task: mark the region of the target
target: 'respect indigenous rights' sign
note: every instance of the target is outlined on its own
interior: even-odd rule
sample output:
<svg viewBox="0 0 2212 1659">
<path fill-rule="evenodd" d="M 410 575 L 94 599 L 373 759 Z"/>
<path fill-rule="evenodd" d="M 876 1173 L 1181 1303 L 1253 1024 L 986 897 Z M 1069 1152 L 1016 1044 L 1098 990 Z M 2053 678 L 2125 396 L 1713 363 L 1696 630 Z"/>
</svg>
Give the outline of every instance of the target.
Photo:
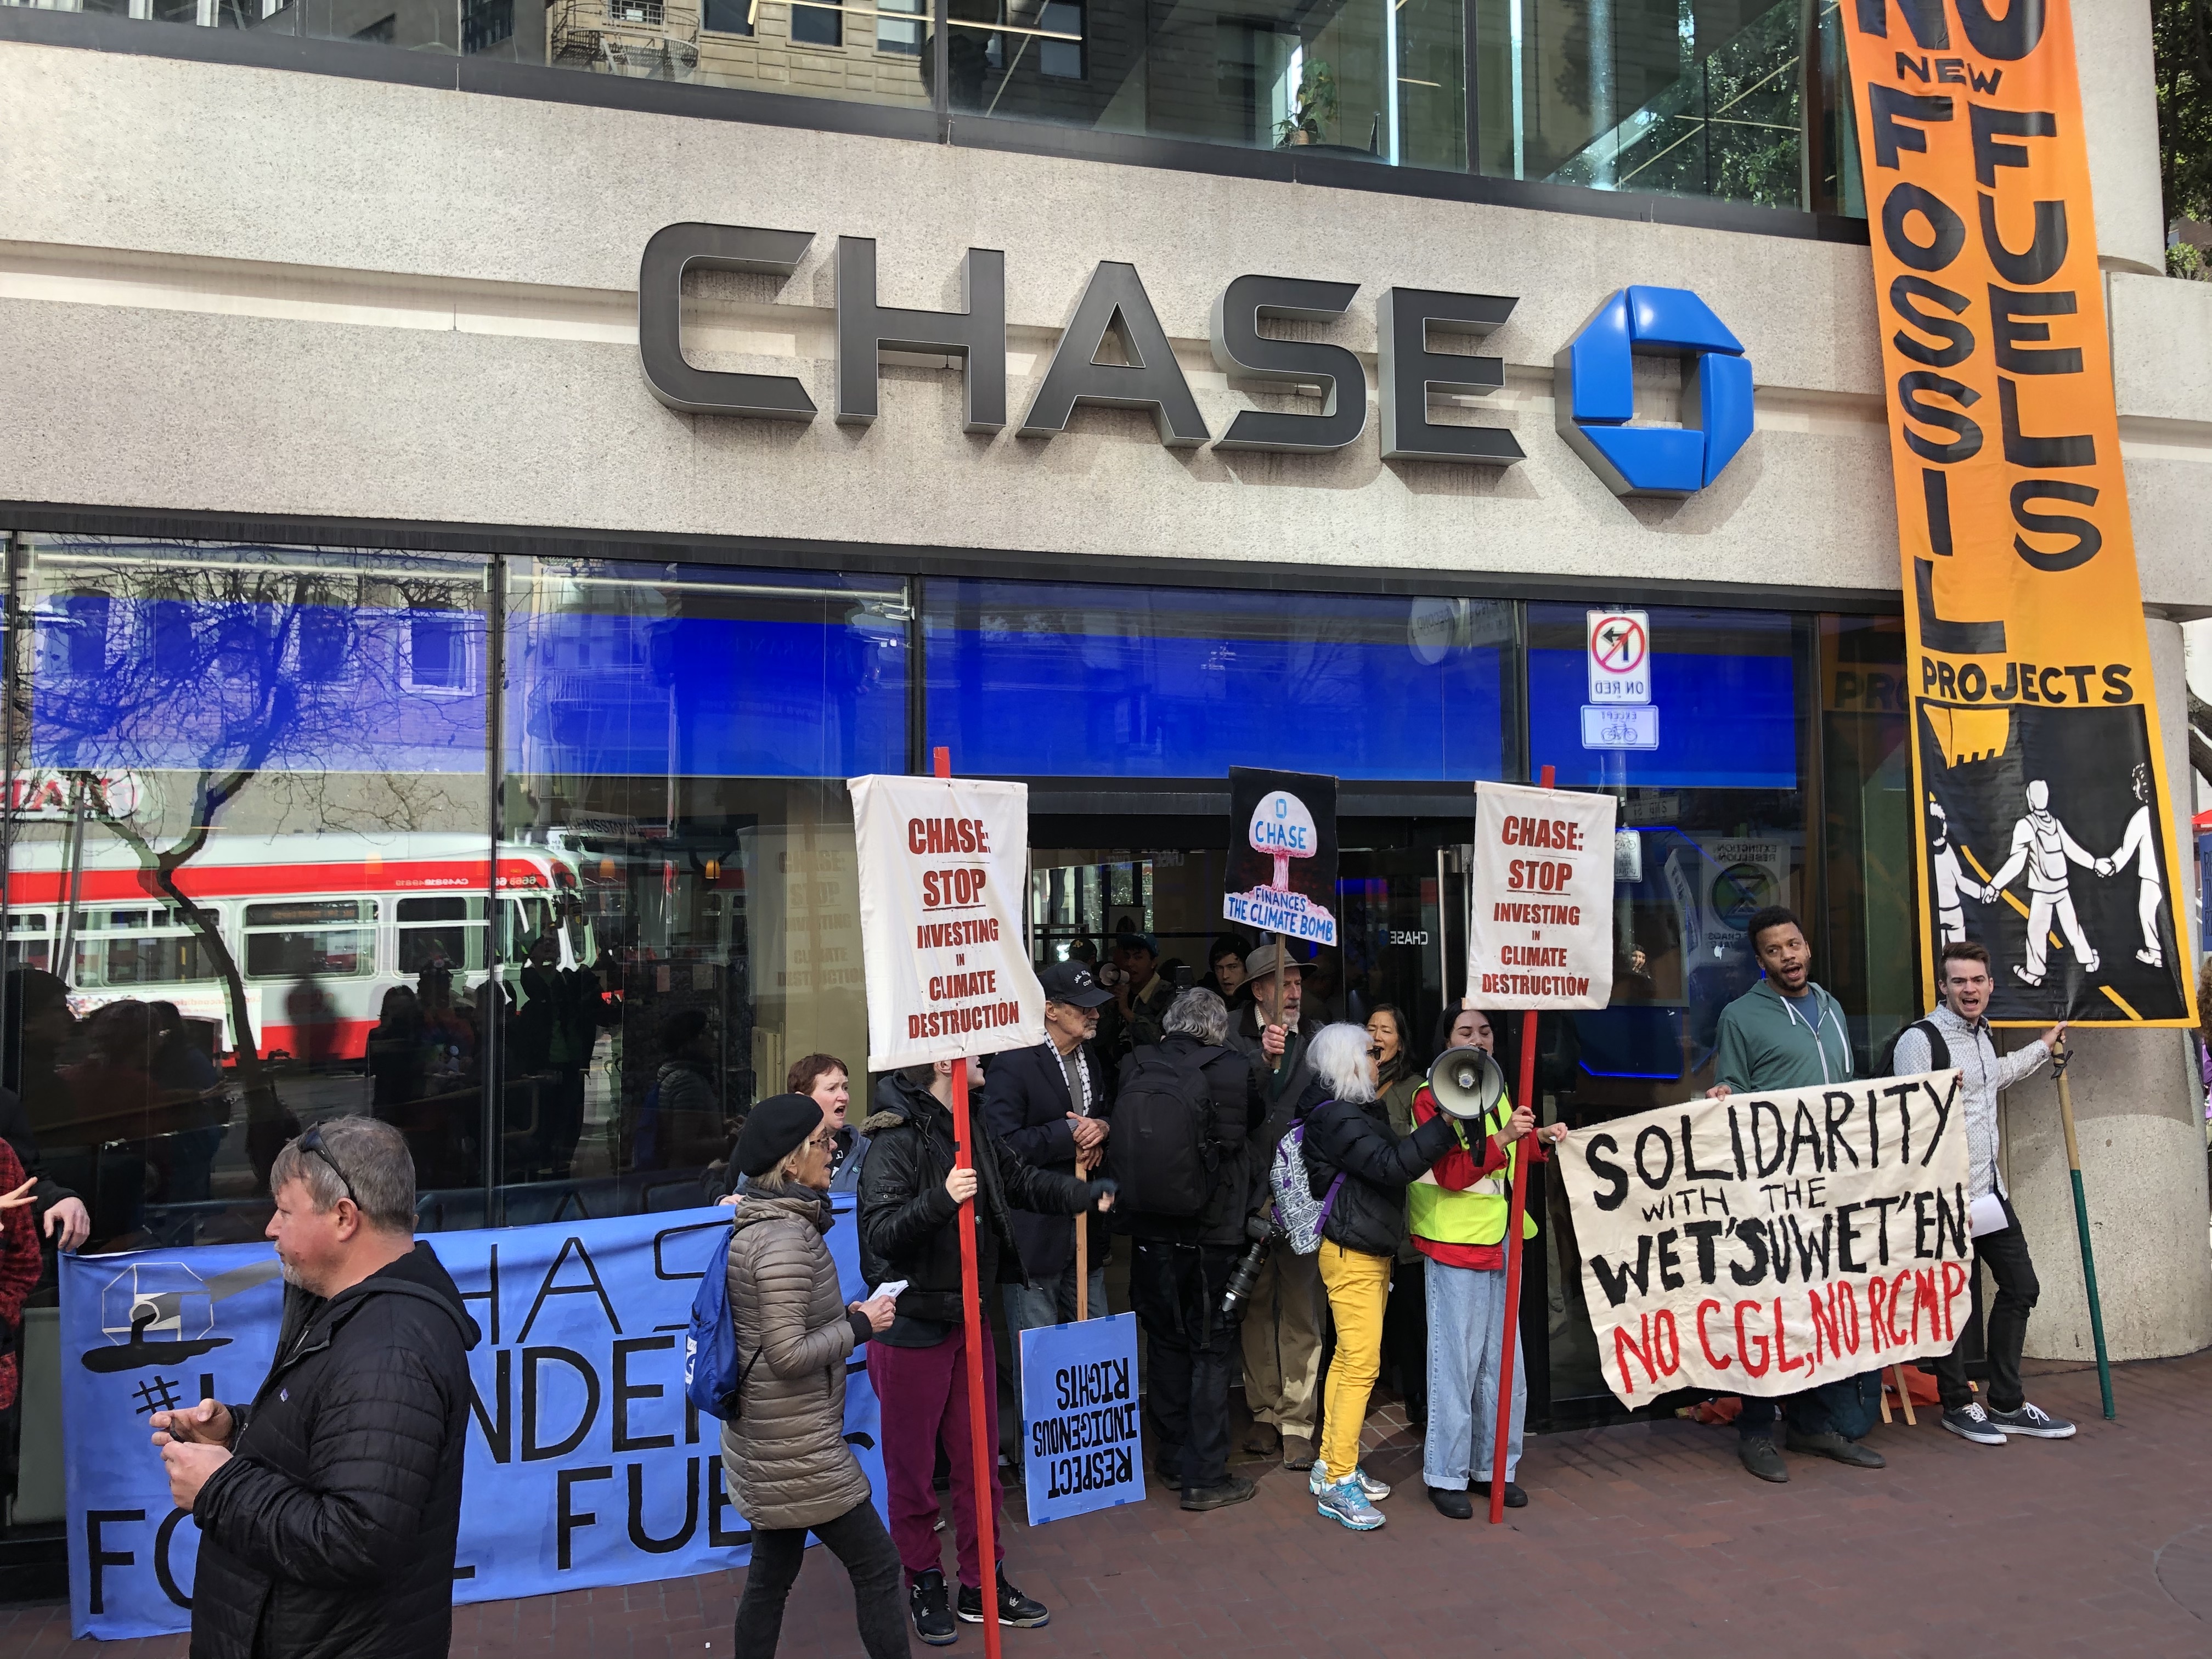
<svg viewBox="0 0 2212 1659">
<path fill-rule="evenodd" d="M 1609 1000 L 1612 983 L 1615 801 L 1612 796 L 1477 782 L 1467 985 L 1470 1006 L 1540 1010 L 1604 1007 Z"/>
<path fill-rule="evenodd" d="M 1582 1260 L 1582 1287 L 1608 1387 L 1628 1407 L 1682 1387 L 1750 1395 L 1783 1395 L 1905 1360 L 1948 1352 L 1970 1311 L 1974 1267 L 1965 1133 L 1956 1070 L 1905 1078 L 1685 1103 L 1569 1133 L 1553 1157 L 1555 1176 L 1565 1184 Z"/>
<path fill-rule="evenodd" d="M 1125 1314 L 1021 1332 L 1024 1474 L 1029 1522 L 1033 1526 L 1144 1499 L 1145 1487 L 1134 1314 Z"/>
<path fill-rule="evenodd" d="M 1027 957 L 1019 915 L 1027 877 L 1027 787 L 1020 783 L 875 775 L 848 781 L 854 808 L 860 916 L 870 1029 L 871 1071 L 1037 1045 L 1045 1040 L 1042 991 Z"/>
</svg>

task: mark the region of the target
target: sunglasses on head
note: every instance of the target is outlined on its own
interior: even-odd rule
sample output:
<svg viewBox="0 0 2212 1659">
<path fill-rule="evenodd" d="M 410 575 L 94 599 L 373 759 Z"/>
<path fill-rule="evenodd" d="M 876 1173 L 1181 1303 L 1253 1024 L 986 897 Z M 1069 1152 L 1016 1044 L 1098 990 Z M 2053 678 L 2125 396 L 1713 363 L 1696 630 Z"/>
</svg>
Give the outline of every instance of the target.
<svg viewBox="0 0 2212 1659">
<path fill-rule="evenodd" d="M 360 1208 L 361 1203 L 345 1173 L 324 1145 L 321 1123 L 308 1127 L 298 1139 L 295 1144 L 301 1154 L 317 1156 L 337 1176 L 348 1197 Z"/>
</svg>

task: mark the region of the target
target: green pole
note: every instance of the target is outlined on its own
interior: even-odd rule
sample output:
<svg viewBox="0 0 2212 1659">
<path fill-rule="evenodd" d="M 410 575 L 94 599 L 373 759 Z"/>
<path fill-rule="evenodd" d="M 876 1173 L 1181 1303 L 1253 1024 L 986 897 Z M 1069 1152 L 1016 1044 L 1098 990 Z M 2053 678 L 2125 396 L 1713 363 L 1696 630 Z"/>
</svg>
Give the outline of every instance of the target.
<svg viewBox="0 0 2212 1659">
<path fill-rule="evenodd" d="M 2062 1037 L 2055 1048 L 2053 1063 L 2069 1167 L 2074 1204 L 2101 1395 L 2103 1417 L 2109 1421 L 2116 1417 L 2110 1363 L 2101 1316 L 2101 1306 L 2095 1272 L 2088 1213 L 2067 1073 L 2069 1053 Z"/>
</svg>

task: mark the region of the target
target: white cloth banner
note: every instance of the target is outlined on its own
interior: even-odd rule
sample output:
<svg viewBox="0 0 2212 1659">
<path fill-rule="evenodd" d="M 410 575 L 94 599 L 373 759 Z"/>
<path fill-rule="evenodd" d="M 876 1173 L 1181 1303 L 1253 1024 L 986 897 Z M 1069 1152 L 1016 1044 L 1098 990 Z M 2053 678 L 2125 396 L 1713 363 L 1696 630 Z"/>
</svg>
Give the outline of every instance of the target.
<svg viewBox="0 0 2212 1659">
<path fill-rule="evenodd" d="M 1027 791 L 1020 783 L 877 775 L 848 780 L 854 809 L 861 928 L 872 1071 L 1031 1046 L 1045 1042 L 1042 991 L 1025 952 L 1020 919 L 1027 869 Z"/>
<path fill-rule="evenodd" d="M 1613 977 L 1613 908 L 1615 801 L 1611 796 L 1478 781 L 1470 897 L 1467 987 L 1468 1006 L 1495 1009 L 1540 1010 L 1604 1007 L 1609 1000 Z"/>
<path fill-rule="evenodd" d="M 1630 1407 L 1683 1387 L 1751 1395 L 1784 1395 L 1909 1359 L 1948 1353 L 1970 1310 L 1974 1262 L 1964 1117 L 1956 1071 L 1684 1103 L 1568 1133 L 1553 1156 L 1554 1176 L 1565 1183 L 1582 1261 L 1581 1288 L 1607 1386 Z"/>
</svg>

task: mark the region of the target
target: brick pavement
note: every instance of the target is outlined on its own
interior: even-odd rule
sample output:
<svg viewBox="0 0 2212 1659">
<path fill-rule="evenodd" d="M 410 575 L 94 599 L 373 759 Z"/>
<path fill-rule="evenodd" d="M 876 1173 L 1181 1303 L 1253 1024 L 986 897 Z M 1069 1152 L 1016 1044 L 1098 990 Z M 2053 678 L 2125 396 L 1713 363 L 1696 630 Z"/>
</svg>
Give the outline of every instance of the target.
<svg viewBox="0 0 2212 1659">
<path fill-rule="evenodd" d="M 2100 1421 L 2094 1372 L 2075 1370 L 2036 1379 L 2035 1398 L 2084 1425 L 2075 1441 L 1980 1449 L 1942 1432 L 1933 1413 L 1874 1432 L 1890 1468 L 1870 1473 L 1793 1456 L 1789 1486 L 1759 1486 L 1735 1465 L 1733 1431 L 1674 1421 L 1534 1439 L 1521 1474 L 1533 1501 L 1500 1528 L 1443 1521 L 1421 1496 L 1417 1447 L 1381 1419 L 1370 1468 L 1401 1486 L 1381 1533 L 1349 1535 L 1316 1516 L 1302 1475 L 1269 1472 L 1255 1502 L 1206 1516 L 1185 1516 L 1164 1491 L 1139 1505 L 1032 1531 L 1011 1524 L 1011 1576 L 1054 1608 L 1049 1628 L 1005 1633 L 1008 1659 L 1406 1659 L 1512 1651 L 1601 1659 L 1774 1653 L 1787 1659 L 1971 1659 L 1982 1654 L 2057 1659 L 2212 1655 L 2212 1353 L 2121 1368 L 2119 1423 Z M 585 1655 L 599 1659 L 727 1659 L 738 1572 L 458 1609 L 454 1659 Z M 781 1651 L 806 1657 L 856 1653 L 848 1589 L 832 1560 L 817 1553 L 793 1593 Z M 183 1641 L 70 1644 L 61 1608 L 0 1609 L 0 1656 L 178 1659 Z M 965 1626 L 954 1653 L 981 1654 L 981 1632 Z"/>
</svg>

